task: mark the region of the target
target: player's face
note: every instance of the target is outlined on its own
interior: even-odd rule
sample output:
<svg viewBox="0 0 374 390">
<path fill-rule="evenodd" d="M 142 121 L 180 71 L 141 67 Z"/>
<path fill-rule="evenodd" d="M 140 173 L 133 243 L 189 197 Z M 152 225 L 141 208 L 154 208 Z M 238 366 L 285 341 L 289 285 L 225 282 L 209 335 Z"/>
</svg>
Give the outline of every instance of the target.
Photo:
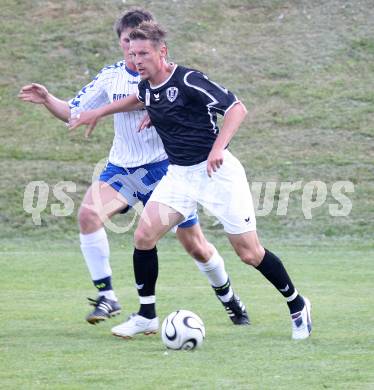
<svg viewBox="0 0 374 390">
<path fill-rule="evenodd" d="M 167 52 L 166 46 L 162 45 L 159 48 L 154 46 L 151 41 L 138 39 L 130 42 L 130 55 L 135 66 L 142 79 L 147 79 L 151 81 L 156 78 L 158 73 L 162 67 L 162 64 L 166 56 Z"/>
<path fill-rule="evenodd" d="M 129 55 L 130 42 L 129 35 L 133 29 L 129 28 L 127 28 L 122 31 L 122 32 L 119 39 L 119 44 L 123 52 L 126 62 L 127 62 L 131 59 Z"/>
</svg>

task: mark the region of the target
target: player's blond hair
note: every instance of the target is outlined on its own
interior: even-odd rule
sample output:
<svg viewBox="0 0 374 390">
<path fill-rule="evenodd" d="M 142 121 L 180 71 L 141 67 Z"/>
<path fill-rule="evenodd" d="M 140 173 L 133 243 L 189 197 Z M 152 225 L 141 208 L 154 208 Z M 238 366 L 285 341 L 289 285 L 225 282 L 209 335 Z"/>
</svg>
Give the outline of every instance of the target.
<svg viewBox="0 0 374 390">
<path fill-rule="evenodd" d="M 129 34 L 130 40 L 136 40 L 138 39 L 143 40 L 147 40 L 151 41 L 154 46 L 158 47 L 162 44 L 166 44 L 166 41 L 165 41 L 167 33 L 165 29 L 159 24 L 153 21 L 146 21 L 148 22 L 143 22 Z"/>
</svg>

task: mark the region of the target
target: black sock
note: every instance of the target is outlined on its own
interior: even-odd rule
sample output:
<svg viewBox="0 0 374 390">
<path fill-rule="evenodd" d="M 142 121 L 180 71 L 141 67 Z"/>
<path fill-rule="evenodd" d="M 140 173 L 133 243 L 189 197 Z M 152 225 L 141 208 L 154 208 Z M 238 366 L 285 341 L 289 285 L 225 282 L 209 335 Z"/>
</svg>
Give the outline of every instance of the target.
<svg viewBox="0 0 374 390">
<path fill-rule="evenodd" d="M 139 309 L 138 314 L 146 318 L 151 319 L 155 318 L 156 317 L 155 304 L 156 303 L 151 303 L 153 304 L 140 304 L 140 308 Z"/>
<path fill-rule="evenodd" d="M 102 291 L 108 291 L 113 289 L 112 287 L 111 280 L 111 276 L 108 276 L 108 277 L 101 279 L 97 280 L 93 280 L 93 283 L 96 288 L 101 292 Z"/>
<path fill-rule="evenodd" d="M 231 284 L 230 281 L 230 279 L 228 279 L 226 283 L 224 285 L 216 287 L 217 286 L 212 286 L 213 290 L 214 288 L 215 293 L 220 300 L 220 297 L 225 295 L 229 293 Z"/>
<path fill-rule="evenodd" d="M 304 301 L 302 297 L 298 294 L 287 272 L 280 259 L 275 255 L 271 252 L 265 249 L 265 255 L 261 263 L 257 268 L 267 280 L 275 286 L 286 299 L 293 299 L 287 302 L 288 306 L 291 314 L 302 310 L 304 306 Z"/>
<path fill-rule="evenodd" d="M 152 249 L 148 250 L 142 250 L 134 249 L 133 260 L 135 279 L 139 297 L 146 297 L 155 296 L 155 288 L 158 275 L 158 259 L 156 246 Z M 149 319 L 156 317 L 155 306 L 155 302 L 141 303 L 138 314 Z"/>
</svg>

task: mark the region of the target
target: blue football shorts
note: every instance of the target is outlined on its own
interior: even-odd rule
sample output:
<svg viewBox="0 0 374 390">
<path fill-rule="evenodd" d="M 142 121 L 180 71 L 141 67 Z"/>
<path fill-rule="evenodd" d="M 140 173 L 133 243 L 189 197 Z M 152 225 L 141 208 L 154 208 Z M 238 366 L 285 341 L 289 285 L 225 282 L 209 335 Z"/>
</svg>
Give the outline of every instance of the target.
<svg viewBox="0 0 374 390">
<path fill-rule="evenodd" d="M 164 160 L 159 162 L 144 165 L 139 167 L 129 168 L 123 168 L 108 162 L 106 166 L 100 175 L 99 180 L 107 183 L 124 197 L 128 203 L 128 207 L 123 210 L 122 213 L 126 213 L 129 209 L 139 201 L 145 206 L 157 184 L 167 172 L 169 164 L 169 160 Z M 196 210 L 188 216 L 178 227 L 187 228 L 192 226 L 198 223 L 198 216 Z"/>
</svg>

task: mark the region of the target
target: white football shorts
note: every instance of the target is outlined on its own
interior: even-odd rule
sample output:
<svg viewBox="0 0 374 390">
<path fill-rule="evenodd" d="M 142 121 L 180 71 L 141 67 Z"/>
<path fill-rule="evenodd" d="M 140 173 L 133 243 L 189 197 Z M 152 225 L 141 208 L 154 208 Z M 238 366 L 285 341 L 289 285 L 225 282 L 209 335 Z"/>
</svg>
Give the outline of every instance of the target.
<svg viewBox="0 0 374 390">
<path fill-rule="evenodd" d="M 226 232 L 230 234 L 238 234 L 256 230 L 256 221 L 252 198 L 244 169 L 240 162 L 229 151 L 225 149 L 223 165 L 209 177 L 207 173 L 207 161 L 191 166 L 182 166 L 170 164 L 166 175 L 161 180 L 152 194 L 149 200 L 165 204 L 180 213 L 186 218 L 196 210 L 198 204 L 202 205 L 208 212 L 216 217 L 222 224 Z"/>
</svg>

